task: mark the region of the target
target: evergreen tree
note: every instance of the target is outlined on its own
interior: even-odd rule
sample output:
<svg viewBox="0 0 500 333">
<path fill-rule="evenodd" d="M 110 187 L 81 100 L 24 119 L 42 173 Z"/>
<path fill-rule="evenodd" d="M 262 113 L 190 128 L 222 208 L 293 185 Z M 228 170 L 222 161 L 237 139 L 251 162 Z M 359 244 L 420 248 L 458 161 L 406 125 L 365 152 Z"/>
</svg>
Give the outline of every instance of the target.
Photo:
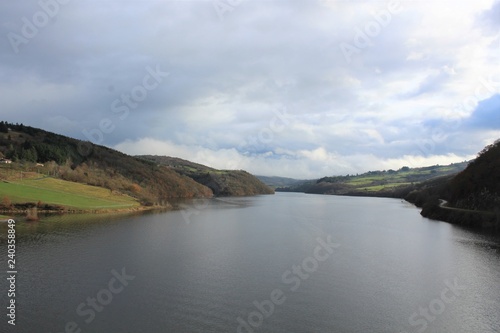
<svg viewBox="0 0 500 333">
<path fill-rule="evenodd" d="M 3 133 L 8 133 L 8 126 L 6 122 L 2 121 L 0 123 L 0 132 Z"/>
</svg>

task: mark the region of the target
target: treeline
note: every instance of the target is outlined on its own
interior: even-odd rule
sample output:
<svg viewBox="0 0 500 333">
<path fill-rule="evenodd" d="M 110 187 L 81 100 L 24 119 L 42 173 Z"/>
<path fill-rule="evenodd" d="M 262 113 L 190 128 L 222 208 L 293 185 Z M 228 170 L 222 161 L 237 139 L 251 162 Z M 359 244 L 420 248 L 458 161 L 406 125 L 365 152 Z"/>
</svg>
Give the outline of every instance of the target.
<svg viewBox="0 0 500 333">
<path fill-rule="evenodd" d="M 369 171 L 365 173 L 361 174 L 352 175 L 348 174 L 349 175 L 331 176 L 323 177 L 317 180 L 316 183 L 326 182 L 329 183 L 334 183 L 345 182 L 349 180 L 361 177 L 377 176 L 394 175 L 398 174 L 400 172 L 407 172 L 411 170 L 409 167 L 405 166 L 396 171 L 392 169 L 379 171 Z M 418 168 L 421 169 L 426 169 L 424 168 Z"/>
<path fill-rule="evenodd" d="M 76 145 L 68 138 L 21 124 L 14 124 L 2 121 L 0 123 L 0 133 L 5 133 L 8 135 L 0 136 L 0 145 L 3 149 L 1 151 L 5 158 L 10 159 L 15 162 L 19 160 L 22 161 L 43 163 L 53 161 L 59 164 L 63 163 L 68 159 L 78 162 L 82 160 L 80 154 L 76 153 Z"/>
<path fill-rule="evenodd" d="M 324 177 L 314 180 L 301 181 L 291 185 L 282 187 L 277 187 L 275 191 L 290 192 L 300 192 L 316 194 L 329 194 L 359 196 L 369 196 L 401 198 L 416 188 L 416 185 L 427 180 L 458 173 L 463 170 L 467 165 L 466 161 L 461 163 L 456 163 L 445 166 L 436 165 L 427 167 L 413 168 L 405 166 L 397 170 L 370 171 L 362 174 Z"/>
<path fill-rule="evenodd" d="M 405 199 L 421 207 L 423 216 L 462 225 L 500 229 L 500 139 L 493 144 L 488 146 L 479 153 L 476 159 L 470 162 L 466 169 L 455 176 L 422 183 L 417 188 L 406 195 Z M 443 200 L 449 203 L 443 208 Z"/>
<path fill-rule="evenodd" d="M 8 133 L 8 128 L 9 130 L 8 124 L 7 122 L 1 121 L 0 122 L 0 133 Z"/>
<path fill-rule="evenodd" d="M 383 179 L 390 179 L 397 176 L 404 177 L 405 182 L 419 182 L 440 176 L 463 170 L 463 163 L 455 163 L 448 166 L 450 170 L 444 169 L 443 166 L 437 165 L 425 167 L 412 168 L 405 166 L 397 170 L 389 169 L 390 170 L 370 171 L 362 174 L 334 176 L 323 177 L 317 180 L 316 183 L 345 183 L 351 180 L 372 177 L 380 177 Z"/>
<path fill-rule="evenodd" d="M 5 152 L 5 157 L 10 159 L 15 162 L 21 160 L 31 162 L 38 162 L 42 163 L 52 161 L 54 161 L 59 164 L 64 163 L 68 158 L 67 149 L 56 146 L 52 146 L 44 142 L 38 143 L 33 143 L 29 141 L 25 141 L 21 146 L 14 147 L 13 145 L 9 145 L 9 149 Z"/>
</svg>

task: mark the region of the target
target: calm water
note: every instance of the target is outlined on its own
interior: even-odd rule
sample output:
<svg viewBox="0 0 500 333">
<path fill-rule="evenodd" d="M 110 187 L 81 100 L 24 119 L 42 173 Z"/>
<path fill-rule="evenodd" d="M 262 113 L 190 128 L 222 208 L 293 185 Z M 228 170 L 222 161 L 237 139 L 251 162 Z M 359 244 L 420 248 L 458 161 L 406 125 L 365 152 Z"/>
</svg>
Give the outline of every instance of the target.
<svg viewBox="0 0 500 333">
<path fill-rule="evenodd" d="M 500 240 L 450 225 L 422 218 L 416 208 L 399 200 L 278 193 L 273 196 L 215 199 L 189 203 L 186 210 L 135 216 L 94 216 L 90 221 L 72 216 L 54 217 L 38 223 L 19 225 L 17 263 L 19 272 L 17 284 L 18 315 L 15 330 L 7 326 L 4 312 L 0 332 L 54 333 L 68 332 L 118 333 L 193 332 L 267 332 L 271 333 L 370 332 L 391 333 L 436 332 L 443 333 L 500 332 Z M 5 282 L 6 244 L 2 239 L 0 265 Z M 7 306 L 6 283 L 1 282 L 2 309 Z"/>
</svg>

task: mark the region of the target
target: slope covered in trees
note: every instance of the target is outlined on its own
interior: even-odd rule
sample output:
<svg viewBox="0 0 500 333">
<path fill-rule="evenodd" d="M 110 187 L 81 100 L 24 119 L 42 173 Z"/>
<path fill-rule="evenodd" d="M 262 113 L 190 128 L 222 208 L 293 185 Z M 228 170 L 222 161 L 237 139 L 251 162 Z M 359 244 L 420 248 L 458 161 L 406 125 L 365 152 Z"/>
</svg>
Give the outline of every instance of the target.
<svg viewBox="0 0 500 333">
<path fill-rule="evenodd" d="M 477 158 L 469 164 L 466 170 L 455 177 L 449 185 L 450 193 L 449 201 L 454 207 L 477 210 L 493 210 L 500 207 L 500 139 L 493 144 L 488 146 L 479 153 Z"/>
<path fill-rule="evenodd" d="M 264 194 L 271 194 L 275 192 L 256 177 L 243 170 L 219 170 L 178 158 L 163 156 L 157 156 L 145 155 L 138 157 L 162 165 L 166 166 L 177 172 L 181 175 L 192 178 L 193 180 L 210 188 L 216 196 L 238 196 Z"/>
<path fill-rule="evenodd" d="M 103 187 L 113 191 L 127 194 L 139 199 L 144 205 L 163 204 L 169 199 L 177 198 L 210 197 L 214 195 L 220 196 L 266 194 L 273 193 L 273 190 L 245 171 L 223 171 L 176 158 L 166 157 L 138 157 L 130 156 L 109 148 L 74 139 L 28 126 L 0 122 L 0 158 L 10 159 L 14 162 L 9 168 L 19 168 L 25 171 L 34 171 L 65 180 Z"/>
<path fill-rule="evenodd" d="M 468 226 L 500 229 L 500 139 L 493 144 L 488 146 L 480 152 L 475 160 L 471 161 L 465 170 L 453 177 L 443 178 L 421 184 L 418 188 L 408 194 L 406 199 L 422 208 L 422 216 Z"/>
<path fill-rule="evenodd" d="M 28 171 L 35 171 L 65 180 L 103 187 L 110 190 L 127 194 L 139 199 L 144 205 L 163 204 L 169 199 L 176 198 L 211 197 L 213 193 L 210 189 L 186 176 L 181 175 L 170 168 L 159 166 L 152 162 L 127 155 L 112 149 L 48 132 L 43 130 L 27 126 L 2 122 L 0 128 L 5 130 L 0 131 L 0 158 L 12 159 L 13 163 L 8 167 Z"/>
</svg>

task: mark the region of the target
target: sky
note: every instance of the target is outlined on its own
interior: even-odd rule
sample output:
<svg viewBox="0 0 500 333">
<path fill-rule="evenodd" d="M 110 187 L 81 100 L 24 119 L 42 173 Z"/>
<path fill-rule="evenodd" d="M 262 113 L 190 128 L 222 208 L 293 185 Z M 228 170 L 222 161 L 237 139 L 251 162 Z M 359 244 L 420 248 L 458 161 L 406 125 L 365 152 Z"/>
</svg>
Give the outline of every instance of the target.
<svg viewBox="0 0 500 333">
<path fill-rule="evenodd" d="M 244 169 L 254 174 L 305 179 L 370 171 L 453 163 L 471 159 L 485 146 L 500 138 L 500 1 L 487 0 L 461 1 L 266 0 L 132 1 L 21 0 L 0 2 L 0 119 L 35 127 L 113 148 L 131 155 L 146 154 L 175 156 L 222 169 Z"/>
</svg>

